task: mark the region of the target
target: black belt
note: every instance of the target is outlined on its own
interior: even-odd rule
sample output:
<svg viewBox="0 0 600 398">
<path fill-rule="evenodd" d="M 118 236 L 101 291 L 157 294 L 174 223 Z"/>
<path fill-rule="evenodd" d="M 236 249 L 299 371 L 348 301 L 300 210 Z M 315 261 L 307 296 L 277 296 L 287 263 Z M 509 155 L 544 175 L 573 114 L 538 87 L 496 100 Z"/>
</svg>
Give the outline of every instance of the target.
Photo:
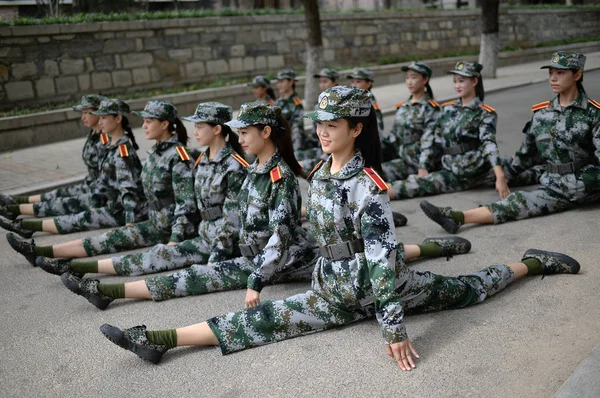
<svg viewBox="0 0 600 398">
<path fill-rule="evenodd" d="M 333 260 L 337 260 L 350 257 L 357 253 L 361 253 L 364 252 L 364 242 L 361 238 L 356 240 L 325 246 L 320 246 L 321 255 L 326 258 Z"/>
<path fill-rule="evenodd" d="M 447 148 L 443 148 L 443 153 L 446 154 L 451 155 L 455 155 L 462 154 L 471 150 L 476 149 L 480 146 L 480 143 L 470 142 L 472 143 L 468 143 L 452 146 Z"/>
<path fill-rule="evenodd" d="M 204 210 L 200 210 L 200 216 L 203 221 L 212 221 L 222 217 L 223 213 L 222 208 L 221 206 L 214 206 L 208 208 Z"/>
<path fill-rule="evenodd" d="M 547 171 L 553 173 L 564 175 L 564 174 L 573 173 L 590 164 L 594 164 L 594 160 L 590 158 L 586 159 L 577 159 L 573 162 L 560 164 L 547 164 Z"/>
<path fill-rule="evenodd" d="M 152 201 L 148 201 L 148 207 L 153 210 L 155 211 L 159 211 L 168 206 L 174 203 L 175 201 L 174 197 L 166 197 L 168 198 L 163 198 L 154 200 Z"/>
<path fill-rule="evenodd" d="M 241 255 L 245 257 L 253 257 L 257 255 L 267 244 L 268 243 L 268 239 L 266 240 L 260 241 L 259 243 L 255 244 L 239 244 L 239 247 Z"/>
</svg>

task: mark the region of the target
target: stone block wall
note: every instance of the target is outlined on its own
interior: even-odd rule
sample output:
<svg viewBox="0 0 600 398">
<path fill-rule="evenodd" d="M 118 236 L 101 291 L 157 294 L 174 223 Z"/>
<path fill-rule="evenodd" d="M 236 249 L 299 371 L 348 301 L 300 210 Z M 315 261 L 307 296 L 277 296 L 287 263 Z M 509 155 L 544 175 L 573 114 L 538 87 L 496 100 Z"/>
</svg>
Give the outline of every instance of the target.
<svg viewBox="0 0 600 398">
<path fill-rule="evenodd" d="M 275 71 L 287 65 L 303 69 L 306 33 L 303 15 L 227 17 L 120 22 L 105 22 L 74 25 L 52 25 L 0 27 L 0 109 L 78 100 L 81 95 L 92 92 L 111 94 L 145 89 L 177 87 L 192 83 L 209 82 L 219 78 L 247 77 Z M 334 14 L 323 14 L 322 21 L 324 44 L 324 63 L 331 66 L 347 66 L 377 61 L 383 57 L 415 55 L 425 58 L 458 51 L 477 51 L 479 46 L 480 24 L 479 11 L 446 11 L 436 12 Z M 508 10 L 501 15 L 501 45 L 516 45 L 600 35 L 600 9 L 569 9 L 545 10 Z"/>
</svg>

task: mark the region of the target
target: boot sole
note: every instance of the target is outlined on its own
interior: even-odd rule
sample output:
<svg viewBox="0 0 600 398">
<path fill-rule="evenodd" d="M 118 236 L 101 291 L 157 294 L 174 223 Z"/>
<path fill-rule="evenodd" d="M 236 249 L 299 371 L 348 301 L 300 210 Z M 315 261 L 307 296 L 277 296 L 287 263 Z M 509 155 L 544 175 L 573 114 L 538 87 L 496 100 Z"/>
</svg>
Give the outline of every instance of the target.
<svg viewBox="0 0 600 398">
<path fill-rule="evenodd" d="M 33 251 L 29 254 L 26 254 L 19 250 L 19 246 L 20 242 L 18 242 L 15 238 L 13 234 L 7 232 L 6 237 L 6 238 L 9 244 L 13 250 L 14 250 L 25 257 L 28 262 L 34 267 L 37 267 L 36 261 L 36 257 L 37 257 Z"/>
<path fill-rule="evenodd" d="M 535 255 L 546 255 L 546 256 L 550 255 L 557 258 L 562 262 L 569 265 L 571 269 L 568 273 L 573 274 L 577 274 L 580 269 L 580 265 L 578 261 L 571 257 L 562 253 L 547 251 L 536 249 L 528 249 L 525 253 L 521 259 L 531 258 L 535 258 Z M 544 267 L 543 263 L 541 267 Z"/>
<path fill-rule="evenodd" d="M 465 246 L 458 246 L 460 247 L 464 247 L 464 251 L 457 250 L 454 254 L 465 254 L 470 252 L 471 248 L 471 242 L 468 240 L 464 238 L 456 236 L 452 237 L 446 237 L 428 238 L 424 239 L 423 243 L 435 242 L 437 240 L 445 239 L 454 241 L 457 244 L 461 244 Z"/>
<path fill-rule="evenodd" d="M 100 328 L 100 330 L 106 338 L 123 349 L 133 352 L 140 358 L 151 363 L 155 364 L 159 363 L 164 353 L 158 352 L 156 350 L 136 344 L 131 344 L 130 341 L 125 338 L 123 331 L 108 324 L 103 324 Z"/>
<path fill-rule="evenodd" d="M 448 218 L 441 213 L 438 208 L 434 206 L 430 203 L 426 201 L 421 201 L 420 206 L 425 215 L 433 221 L 440 225 L 445 231 L 452 234 L 456 234 L 459 228 L 459 226 L 453 221 L 448 220 Z"/>
</svg>

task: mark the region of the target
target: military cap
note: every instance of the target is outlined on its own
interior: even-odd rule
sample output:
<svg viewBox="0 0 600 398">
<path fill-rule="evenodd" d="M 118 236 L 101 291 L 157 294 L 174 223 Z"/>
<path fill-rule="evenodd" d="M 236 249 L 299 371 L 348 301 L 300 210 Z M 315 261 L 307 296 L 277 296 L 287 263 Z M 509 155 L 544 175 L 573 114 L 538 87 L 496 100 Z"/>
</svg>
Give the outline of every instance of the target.
<svg viewBox="0 0 600 398">
<path fill-rule="evenodd" d="M 326 90 L 319 95 L 318 104 L 318 110 L 307 113 L 303 116 L 317 122 L 324 121 L 329 121 L 342 118 L 355 117 L 365 117 L 369 115 L 372 107 L 372 96 L 369 91 L 353 87 L 345 86 L 336 86 Z"/>
<path fill-rule="evenodd" d="M 349 79 L 361 79 L 363 80 L 374 81 L 374 74 L 372 70 L 367 68 L 354 68 L 351 74 L 345 76 Z"/>
<path fill-rule="evenodd" d="M 322 68 L 319 73 L 313 75 L 314 78 L 318 78 L 323 77 L 331 79 L 333 81 L 337 81 L 341 78 L 340 77 L 338 72 L 332 69 L 328 68 Z"/>
<path fill-rule="evenodd" d="M 431 77 L 432 73 L 432 72 L 431 68 L 427 65 L 421 62 L 416 62 L 414 61 L 407 65 L 408 66 L 404 66 L 400 69 L 404 72 L 409 71 L 407 70 L 412 70 L 422 75 L 427 77 Z"/>
<path fill-rule="evenodd" d="M 247 86 L 256 87 L 270 87 L 270 80 L 265 77 L 266 76 L 258 75 L 257 77 L 256 75 L 252 81 L 253 82 L 248 83 Z"/>
<path fill-rule="evenodd" d="M 107 99 L 102 101 L 99 108 L 95 111 L 90 113 L 97 115 L 116 115 L 120 114 L 122 115 L 126 115 L 130 113 L 130 109 L 129 105 L 125 102 L 118 99 L 113 98 L 111 99 Z"/>
<path fill-rule="evenodd" d="M 263 125 L 268 125 L 272 126 L 277 124 L 277 115 L 280 111 L 280 108 L 275 106 L 266 104 L 259 102 L 244 103 L 242 105 L 236 119 L 230 121 L 225 124 L 233 128 L 244 128 L 250 126 L 262 124 Z"/>
<path fill-rule="evenodd" d="M 177 117 L 177 110 L 175 106 L 168 101 L 160 100 L 149 100 L 142 111 L 134 111 L 133 113 L 144 118 L 152 118 L 162 120 L 174 121 Z"/>
<path fill-rule="evenodd" d="M 107 97 L 93 94 L 94 95 L 88 95 L 82 96 L 80 105 L 73 106 L 73 110 L 80 111 L 87 109 L 92 109 L 97 110 L 99 107 L 102 101 L 107 99 Z"/>
<path fill-rule="evenodd" d="M 287 68 L 279 71 L 276 78 L 279 80 L 288 79 L 293 80 L 297 80 L 296 75 L 296 73 L 294 69 Z"/>
<path fill-rule="evenodd" d="M 553 54 L 549 65 L 542 66 L 541 69 L 548 68 L 566 69 L 577 70 L 584 70 L 585 60 L 586 62 L 586 56 L 580 53 L 570 53 L 563 51 L 558 51 Z"/>
<path fill-rule="evenodd" d="M 183 117 L 184 120 L 195 123 L 200 123 L 202 122 L 217 125 L 222 125 L 228 122 L 232 119 L 232 109 L 230 106 L 217 102 L 207 102 L 205 103 L 200 103 L 197 107 L 195 113 L 191 116 Z"/>
<path fill-rule="evenodd" d="M 460 61 L 455 64 L 455 68 L 447 72 L 449 74 L 456 74 L 467 77 L 481 77 L 481 71 L 484 67 L 482 65 L 476 62 L 466 62 Z"/>
</svg>

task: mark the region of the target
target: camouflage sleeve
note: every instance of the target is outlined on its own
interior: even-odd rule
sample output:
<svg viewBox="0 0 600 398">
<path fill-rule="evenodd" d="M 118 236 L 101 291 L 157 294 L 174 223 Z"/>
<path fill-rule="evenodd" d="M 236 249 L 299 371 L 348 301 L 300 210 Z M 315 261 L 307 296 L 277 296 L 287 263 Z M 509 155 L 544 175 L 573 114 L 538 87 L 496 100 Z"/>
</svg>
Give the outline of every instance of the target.
<svg viewBox="0 0 600 398">
<path fill-rule="evenodd" d="M 171 230 L 170 242 L 182 242 L 185 238 L 193 235 L 195 230 L 194 220 L 197 220 L 195 216 L 197 212 L 194 190 L 194 180 L 191 161 L 181 161 L 178 156 L 172 169 L 172 187 L 175 199 L 175 207 L 173 215 L 173 224 Z"/>
<path fill-rule="evenodd" d="M 260 292 L 273 275 L 277 273 L 281 268 L 285 266 L 288 249 L 292 243 L 292 235 L 299 219 L 301 198 L 297 181 L 295 177 L 288 175 L 283 178 L 279 181 L 272 184 L 272 188 L 269 205 L 269 228 L 271 235 L 266 245 L 254 259 L 256 269 L 249 277 L 247 283 L 247 288 Z"/>
<path fill-rule="evenodd" d="M 396 270 L 395 264 L 396 256 L 396 237 L 390 204 L 387 192 L 377 192 L 368 196 L 368 202 L 361 217 L 361 232 L 365 248 L 365 252 L 371 285 L 375 296 L 375 304 L 376 318 L 381 326 L 384 341 L 390 344 L 402 341 L 408 337 L 403 320 L 404 313 L 400 296 L 395 290 Z"/>
<path fill-rule="evenodd" d="M 207 262 L 214 263 L 232 258 L 235 240 L 234 238 L 239 232 L 239 208 L 238 195 L 240 191 L 246 175 L 245 169 L 236 169 L 229 172 L 226 177 L 226 188 L 225 197 L 223 205 L 223 215 L 219 220 L 221 225 L 216 228 L 217 234 L 213 237 L 210 256 Z"/>
<path fill-rule="evenodd" d="M 116 172 L 117 184 L 119 188 L 119 201 L 123 206 L 125 214 L 125 223 L 134 223 L 136 219 L 135 212 L 143 198 L 140 198 L 138 192 L 140 191 L 138 184 L 142 184 L 139 180 L 139 174 L 136 179 L 134 172 L 136 165 L 137 156 L 131 156 L 122 157 L 117 154 L 115 168 Z M 134 150 L 129 147 L 130 153 Z"/>
<path fill-rule="evenodd" d="M 433 170 L 433 166 L 438 160 L 434 158 L 437 156 L 434 145 L 435 141 L 435 129 L 440 113 L 440 108 L 432 106 L 431 104 L 427 104 L 424 114 L 423 134 L 420 141 L 421 155 L 419 161 L 419 168 L 429 170 Z M 422 154 L 426 152 L 425 156 Z"/>
<path fill-rule="evenodd" d="M 378 129 L 380 137 L 383 137 L 384 133 L 385 133 L 384 128 L 384 121 L 383 114 L 381 110 L 378 109 L 374 112 L 376 112 L 376 114 Z"/>
<path fill-rule="evenodd" d="M 535 170 L 531 169 L 536 165 L 543 163 L 538 152 L 535 137 L 530 130 L 532 122 L 532 120 L 528 121 L 523 129 L 524 136 L 520 148 L 515 154 L 508 170 L 509 172 L 509 179 L 514 177 L 529 170 Z M 537 169 L 537 173 L 541 175 L 541 171 Z"/>
<path fill-rule="evenodd" d="M 489 112 L 482 110 L 485 114 L 479 126 L 479 138 L 482 144 L 481 149 L 486 159 L 488 160 L 492 167 L 502 164 L 501 161 L 496 141 L 496 134 L 497 114 L 494 112 Z"/>
</svg>

